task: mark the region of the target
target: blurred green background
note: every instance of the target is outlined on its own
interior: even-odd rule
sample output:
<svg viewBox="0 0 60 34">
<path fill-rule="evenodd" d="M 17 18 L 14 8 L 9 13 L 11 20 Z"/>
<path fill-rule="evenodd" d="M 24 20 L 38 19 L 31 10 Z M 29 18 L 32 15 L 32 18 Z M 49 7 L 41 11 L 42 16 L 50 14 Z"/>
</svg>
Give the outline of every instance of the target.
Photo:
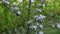
<svg viewBox="0 0 60 34">
<path fill-rule="evenodd" d="M 16 0 L 7 0 L 11 3 L 8 5 L 10 8 L 13 2 L 17 2 L 19 4 L 18 8 L 19 6 L 19 10 L 22 12 L 22 16 L 26 19 L 25 20 L 24 22 L 23 20 L 19 15 L 18 17 L 15 13 L 11 13 L 10 10 L 11 9 L 9 9 L 5 6 L 2 4 L 0 4 L 0 34 L 26 34 L 27 33 L 28 23 L 27 24 L 28 20 L 27 22 L 28 16 L 28 9 L 27 11 L 26 6 L 30 5 L 28 4 L 30 3 L 25 0 L 22 2 L 20 2 Z M 45 34 L 60 34 L 60 29 L 56 28 L 58 27 L 52 28 L 51 25 L 54 24 L 60 23 L 60 0 L 49 0 L 46 2 L 43 0 L 43 3 L 46 5 L 44 9 L 43 7 L 41 14 L 45 15 L 46 17 L 46 19 L 44 19 L 43 24 L 44 28 L 42 29 L 38 28 L 37 31 L 38 31 L 42 30 L 44 33 Z M 40 0 L 34 0 L 35 2 L 34 3 L 35 5 L 31 5 L 30 11 L 31 9 L 30 14 L 30 19 L 34 20 L 33 19 L 33 16 L 36 15 L 32 12 L 36 9 L 36 4 L 39 4 L 40 2 Z M 36 31 L 35 30 L 31 30 L 30 33 L 31 34 L 35 34 Z M 0 0 L 1 1 L 3 0 Z M 33 23 L 33 22 L 32 21 L 32 23 Z"/>
</svg>

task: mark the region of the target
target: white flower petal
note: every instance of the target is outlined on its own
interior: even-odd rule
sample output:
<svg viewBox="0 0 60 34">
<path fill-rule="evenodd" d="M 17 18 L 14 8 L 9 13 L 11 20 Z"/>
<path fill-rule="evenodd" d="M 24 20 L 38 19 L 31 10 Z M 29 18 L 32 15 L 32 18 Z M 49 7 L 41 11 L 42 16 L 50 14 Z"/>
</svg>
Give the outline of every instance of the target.
<svg viewBox="0 0 60 34">
<path fill-rule="evenodd" d="M 35 0 L 31 0 L 32 4 L 34 1 Z"/>
<path fill-rule="evenodd" d="M 39 27 L 43 28 L 43 25 L 41 24 L 40 23 Z"/>
</svg>

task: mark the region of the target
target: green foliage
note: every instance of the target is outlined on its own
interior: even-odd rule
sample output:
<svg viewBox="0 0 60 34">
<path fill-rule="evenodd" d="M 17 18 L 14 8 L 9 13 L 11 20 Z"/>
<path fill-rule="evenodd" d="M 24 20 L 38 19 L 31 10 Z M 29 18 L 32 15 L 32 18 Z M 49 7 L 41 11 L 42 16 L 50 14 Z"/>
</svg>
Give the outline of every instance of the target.
<svg viewBox="0 0 60 34">
<path fill-rule="evenodd" d="M 23 32 L 26 33 L 26 32 L 28 25 L 27 23 L 28 16 L 27 13 L 28 13 L 28 10 L 26 8 L 27 5 L 29 5 L 29 3 L 25 1 L 22 2 L 21 3 L 16 0 L 11 0 L 11 1 L 9 0 L 10 1 L 10 4 L 9 5 L 11 8 L 12 2 L 17 2 L 19 4 L 19 11 L 21 11 L 22 12 L 22 16 L 25 18 L 25 21 L 23 21 L 23 19 L 20 16 L 18 16 L 15 13 L 10 12 L 10 10 L 7 7 L 2 4 L 0 4 L 0 31 L 3 31 L 2 34 L 5 34 L 6 33 L 5 30 L 8 30 L 8 33 L 11 34 L 11 33 L 14 28 L 14 31 L 19 33 L 18 34 L 20 33 L 20 34 L 22 34 Z M 59 23 L 60 22 L 60 0 L 48 0 L 48 2 L 43 2 L 46 5 L 46 7 L 42 9 L 42 13 L 41 14 L 45 15 L 48 18 L 44 19 L 43 24 L 44 24 L 44 26 L 47 26 L 46 24 L 49 23 L 48 26 L 52 26 L 50 24 L 52 24 L 52 23 L 55 24 L 55 23 Z M 45 34 L 60 34 L 60 31 L 59 31 L 60 29 L 55 28 L 54 29 L 49 27 L 44 27 L 44 29 L 42 30 Z M 31 14 L 30 14 L 30 19 L 35 20 L 33 19 L 34 14 L 33 14 L 33 11 L 36 9 L 36 5 L 33 6 L 32 4 L 30 10 L 32 10 L 30 11 Z M 37 4 L 40 3 L 40 1 L 35 0 L 34 4 Z M 34 32 L 37 32 L 33 30 L 30 31 L 30 34 L 35 34 Z M 41 30 L 41 29 L 38 28 L 37 31 Z M 19 28 L 18 30 L 17 28 Z M 15 33 L 13 32 L 13 33 Z M 39 15 L 39 14 L 38 14 Z M 18 31 L 19 31 L 19 32 Z M 15 34 L 16 34 L 16 33 Z"/>
</svg>

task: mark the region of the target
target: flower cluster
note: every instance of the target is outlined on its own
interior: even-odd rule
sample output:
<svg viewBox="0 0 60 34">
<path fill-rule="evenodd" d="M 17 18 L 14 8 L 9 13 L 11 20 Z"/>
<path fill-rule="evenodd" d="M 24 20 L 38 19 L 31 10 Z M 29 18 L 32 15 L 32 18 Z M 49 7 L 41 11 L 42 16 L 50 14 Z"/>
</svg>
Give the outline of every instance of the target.
<svg viewBox="0 0 60 34">
<path fill-rule="evenodd" d="M 34 11 L 35 16 L 33 18 L 34 20 L 32 22 L 31 19 L 28 23 L 30 24 L 35 20 L 35 23 L 29 26 L 29 28 L 33 30 L 37 30 L 37 28 L 39 28 L 43 29 L 43 25 L 42 21 L 47 17 L 41 14 L 39 15 L 37 14 L 42 12 L 41 8 L 40 10 L 41 7 L 45 8 L 45 4 L 40 4 L 42 3 L 38 4 L 37 3 L 37 7 Z M 41 30 L 39 33 L 35 33 L 38 34 L 43 34 L 43 32 Z M 31 3 L 34 3 L 34 0 L 31 0 Z M 28 6 L 25 7 L 30 8 Z"/>
<path fill-rule="evenodd" d="M 41 16 L 36 16 L 38 15 L 34 16 L 35 19 L 41 21 L 45 18 L 47 17 L 41 14 L 39 15 Z"/>
<path fill-rule="evenodd" d="M 11 12 L 18 14 L 16 15 L 21 15 L 21 12 L 19 10 L 18 3 L 17 2 L 13 2 L 12 7 L 11 5 L 11 9 L 9 5 L 11 3 L 7 0 L 2 0 L 4 1 L 0 1 L 0 4 L 2 4 L 9 8 Z"/>
<path fill-rule="evenodd" d="M 37 4 L 37 8 L 43 7 L 44 8 L 45 8 L 45 4 Z"/>
<path fill-rule="evenodd" d="M 37 28 L 37 26 L 35 25 L 33 25 L 28 28 L 30 28 L 36 30 Z"/>
<path fill-rule="evenodd" d="M 9 1 L 5 0 L 3 0 L 3 4 L 7 5 L 10 4 Z"/>
<path fill-rule="evenodd" d="M 35 14 L 33 17 L 33 19 L 28 21 L 28 24 L 32 23 L 34 20 L 34 25 L 30 25 L 29 28 L 33 30 L 37 30 L 37 28 L 39 28 L 43 29 L 43 25 L 42 21 L 47 17 L 41 14 L 42 10 L 40 9 L 41 7 L 45 8 L 45 4 L 42 4 L 40 3 L 35 6 L 38 7 L 34 10 Z M 21 11 L 19 9 L 19 4 L 17 2 L 13 2 L 11 7 L 9 7 L 12 13 L 14 13 L 18 15 L 19 17 L 21 15 Z M 6 6 L 10 4 L 11 3 L 7 0 L 2 0 L 4 1 L 0 1 L 0 5 L 1 4 L 7 5 Z M 41 31 L 38 32 L 38 33 L 35 34 L 43 34 L 43 32 Z M 60 24 L 57 24 L 57 28 L 59 28 L 60 30 Z M 34 0 L 31 0 L 32 5 L 34 2 Z M 23 2 L 23 0 L 18 0 L 19 2 Z M 29 6 L 26 6 L 27 9 L 30 9 Z M 52 25 L 53 29 L 55 26 L 53 23 Z M 30 0 L 25 0 L 28 1 Z M 40 13 L 39 15 L 37 14 Z M 42 3 L 42 0 L 41 1 Z M 46 0 L 46 1 L 47 1 L 48 0 Z M 32 22 L 32 20 L 33 20 L 33 21 Z"/>
<path fill-rule="evenodd" d="M 17 2 L 13 2 L 12 6 L 14 7 L 11 7 L 11 12 L 13 12 L 17 14 L 17 15 L 21 15 L 21 12 L 19 10 L 18 3 Z"/>
</svg>

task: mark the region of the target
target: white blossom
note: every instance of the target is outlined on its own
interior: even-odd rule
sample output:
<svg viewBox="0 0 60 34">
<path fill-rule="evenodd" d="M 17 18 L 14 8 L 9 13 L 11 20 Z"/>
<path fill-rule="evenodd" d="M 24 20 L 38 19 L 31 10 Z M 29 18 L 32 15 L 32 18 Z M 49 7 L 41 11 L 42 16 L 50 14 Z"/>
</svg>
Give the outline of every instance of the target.
<svg viewBox="0 0 60 34">
<path fill-rule="evenodd" d="M 3 1 L 4 4 L 9 4 L 9 2 L 4 0 Z"/>
<path fill-rule="evenodd" d="M 7 0 L 2 0 L 5 1 Z"/>
<path fill-rule="evenodd" d="M 43 25 L 41 24 L 38 26 L 41 28 L 43 28 Z"/>
<path fill-rule="evenodd" d="M 29 6 L 26 6 L 27 9 L 29 9 Z"/>
<path fill-rule="evenodd" d="M 31 20 L 29 20 L 28 23 L 29 24 L 33 21 Z"/>
<path fill-rule="evenodd" d="M 19 10 L 19 8 L 17 7 L 12 7 L 11 10 Z"/>
<path fill-rule="evenodd" d="M 43 8 L 45 8 L 45 4 L 42 4 Z"/>
<path fill-rule="evenodd" d="M 37 4 L 38 9 L 41 5 L 42 7 L 42 4 Z"/>
<path fill-rule="evenodd" d="M 45 16 L 41 14 L 40 13 L 39 19 L 43 20 L 43 19 L 47 17 Z"/>
<path fill-rule="evenodd" d="M 18 0 L 19 2 L 23 2 L 23 0 Z"/>
<path fill-rule="evenodd" d="M 41 21 L 45 18 L 47 17 L 41 14 L 39 15 L 41 16 L 37 16 L 37 15 L 33 17 L 37 20 L 40 20 Z"/>
<path fill-rule="evenodd" d="M 17 15 L 21 15 L 21 12 L 19 11 L 16 12 Z"/>
<path fill-rule="evenodd" d="M 37 24 L 38 25 L 39 25 L 38 21 Z"/>
<path fill-rule="evenodd" d="M 36 12 L 41 12 L 41 10 L 40 9 L 36 9 Z"/>
<path fill-rule="evenodd" d="M 44 0 L 47 1 L 49 0 Z"/>
<path fill-rule="evenodd" d="M 39 20 L 41 21 L 45 18 L 47 17 L 45 16 L 41 14 L 40 13 Z"/>
<path fill-rule="evenodd" d="M 42 30 L 41 32 L 40 30 L 39 34 L 43 34 Z"/>
<path fill-rule="evenodd" d="M 37 20 L 39 20 L 39 16 L 38 17 L 37 15 L 33 17 Z"/>
<path fill-rule="evenodd" d="M 53 23 L 52 25 L 53 29 L 55 26 Z"/>
<path fill-rule="evenodd" d="M 17 6 L 19 5 L 15 2 L 13 2 L 13 6 Z"/>
<path fill-rule="evenodd" d="M 60 24 L 57 24 L 57 28 L 60 28 Z"/>
<path fill-rule="evenodd" d="M 37 15 L 35 16 L 34 17 L 34 18 L 38 18 L 40 16 Z"/>
<path fill-rule="evenodd" d="M 36 30 L 37 28 L 37 26 L 35 25 L 33 25 L 28 28 L 30 28 Z"/>
<path fill-rule="evenodd" d="M 35 0 L 31 0 L 32 4 L 34 1 Z"/>
<path fill-rule="evenodd" d="M 19 8 L 18 7 L 14 7 L 15 10 L 19 10 Z"/>
</svg>

